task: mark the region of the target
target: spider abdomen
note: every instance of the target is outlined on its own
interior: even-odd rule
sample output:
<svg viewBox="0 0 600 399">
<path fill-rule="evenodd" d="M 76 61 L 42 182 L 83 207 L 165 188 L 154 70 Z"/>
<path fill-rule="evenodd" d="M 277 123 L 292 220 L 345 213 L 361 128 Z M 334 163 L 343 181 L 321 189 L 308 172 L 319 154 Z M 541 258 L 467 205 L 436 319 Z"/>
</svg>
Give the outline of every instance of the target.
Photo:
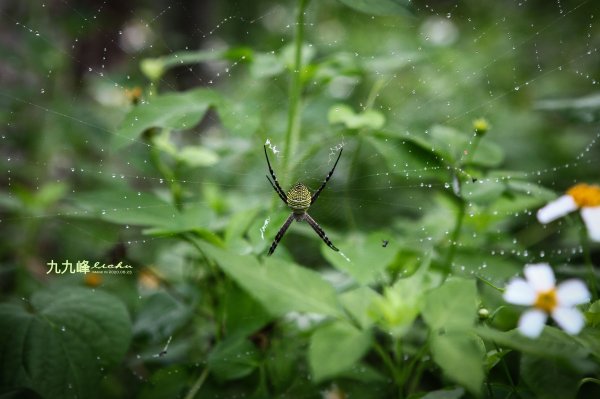
<svg viewBox="0 0 600 399">
<path fill-rule="evenodd" d="M 310 207 L 311 203 L 311 194 L 307 187 L 301 183 L 297 183 L 287 192 L 287 205 L 296 213 L 302 213 Z"/>
</svg>

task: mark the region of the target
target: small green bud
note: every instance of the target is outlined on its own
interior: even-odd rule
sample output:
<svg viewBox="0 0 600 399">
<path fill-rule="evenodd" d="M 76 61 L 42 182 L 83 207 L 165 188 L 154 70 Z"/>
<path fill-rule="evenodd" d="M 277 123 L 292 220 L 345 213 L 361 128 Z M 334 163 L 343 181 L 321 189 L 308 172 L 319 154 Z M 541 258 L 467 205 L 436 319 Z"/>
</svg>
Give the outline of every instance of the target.
<svg viewBox="0 0 600 399">
<path fill-rule="evenodd" d="M 474 130 L 477 135 L 483 135 L 490 129 L 490 125 L 488 121 L 484 118 L 479 118 L 473 121 L 473 126 Z"/>
<path fill-rule="evenodd" d="M 478 311 L 478 315 L 481 320 L 484 320 L 488 318 L 489 316 L 489 311 L 485 308 L 480 308 Z"/>
</svg>

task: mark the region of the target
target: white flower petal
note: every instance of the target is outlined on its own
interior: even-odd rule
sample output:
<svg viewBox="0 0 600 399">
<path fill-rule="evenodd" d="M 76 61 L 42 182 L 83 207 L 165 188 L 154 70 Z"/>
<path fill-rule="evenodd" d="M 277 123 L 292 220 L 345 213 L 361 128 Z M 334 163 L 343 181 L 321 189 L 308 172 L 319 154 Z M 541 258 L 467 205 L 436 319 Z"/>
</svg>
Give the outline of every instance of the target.
<svg viewBox="0 0 600 399">
<path fill-rule="evenodd" d="M 539 264 L 530 264 L 525 266 L 524 273 L 529 284 L 538 292 L 542 292 L 550 290 L 555 287 L 555 279 L 553 271 L 549 264 L 545 263 L 541 263 Z"/>
<path fill-rule="evenodd" d="M 558 305 L 561 307 L 570 307 L 589 302 L 591 298 L 590 292 L 588 290 L 586 285 L 580 280 L 574 279 L 570 279 L 559 284 L 557 288 L 557 295 Z"/>
<path fill-rule="evenodd" d="M 552 313 L 552 317 L 556 322 L 563 330 L 569 334 L 573 335 L 579 333 L 583 327 L 585 323 L 584 318 L 581 312 L 575 308 L 563 307 L 557 307 Z"/>
<path fill-rule="evenodd" d="M 538 210 L 537 217 L 539 222 L 545 224 L 553 221 L 579 208 L 573 198 L 569 195 L 564 195 L 549 203 L 545 206 Z"/>
<path fill-rule="evenodd" d="M 596 207 L 590 207 L 582 208 L 581 215 L 587 227 L 589 236 L 592 241 L 600 242 L 600 206 Z"/>
<path fill-rule="evenodd" d="M 515 278 L 509 282 L 509 283 L 506 287 L 503 297 L 506 302 L 518 305 L 533 305 L 536 299 L 536 295 L 535 291 L 531 285 L 527 283 L 524 279 L 520 278 Z"/>
<path fill-rule="evenodd" d="M 531 309 L 522 314 L 521 318 L 519 320 L 518 328 L 521 333 L 526 336 L 532 338 L 537 338 L 541 333 L 545 324 L 547 319 L 547 315 L 542 311 L 535 309 Z"/>
</svg>

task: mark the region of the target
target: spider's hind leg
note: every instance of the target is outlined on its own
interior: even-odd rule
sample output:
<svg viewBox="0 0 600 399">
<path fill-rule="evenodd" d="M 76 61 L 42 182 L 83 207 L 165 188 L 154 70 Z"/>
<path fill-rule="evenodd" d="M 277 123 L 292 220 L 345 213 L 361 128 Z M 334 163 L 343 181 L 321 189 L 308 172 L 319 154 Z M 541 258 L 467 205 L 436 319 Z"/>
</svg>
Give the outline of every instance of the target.
<svg viewBox="0 0 600 399">
<path fill-rule="evenodd" d="M 335 251 L 339 251 L 339 249 L 333 245 L 333 244 L 327 236 L 323 230 L 313 218 L 307 213 L 303 214 L 303 219 L 307 221 L 309 224 L 319 236 L 329 247 Z"/>
</svg>

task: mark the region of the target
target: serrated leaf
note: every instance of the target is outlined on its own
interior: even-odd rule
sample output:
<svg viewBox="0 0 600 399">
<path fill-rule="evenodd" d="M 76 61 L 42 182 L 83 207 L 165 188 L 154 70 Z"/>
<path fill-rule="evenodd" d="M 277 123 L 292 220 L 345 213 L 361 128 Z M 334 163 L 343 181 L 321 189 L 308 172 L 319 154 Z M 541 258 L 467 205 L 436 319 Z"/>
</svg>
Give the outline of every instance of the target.
<svg viewBox="0 0 600 399">
<path fill-rule="evenodd" d="M 425 303 L 422 313 L 425 320 L 432 330 L 445 329 L 445 330 L 462 329 L 467 329 L 473 326 L 477 313 L 477 293 L 475 281 L 456 278 L 449 279 L 441 286 L 428 292 L 426 296 Z"/>
<path fill-rule="evenodd" d="M 0 390 L 18 386 L 31 388 L 49 399 L 60 398 L 91 398 L 97 395 L 96 385 L 102 377 L 102 368 L 120 361 L 128 348 L 131 335 L 131 326 L 126 308 L 118 299 L 101 291 L 70 286 L 53 289 L 48 289 L 35 293 L 29 301 L 22 304 L 0 304 Z"/>
<path fill-rule="evenodd" d="M 344 4 L 358 11 L 371 15 L 386 16 L 395 15 L 399 15 L 403 16 L 410 15 L 409 8 L 410 4 L 410 0 L 339 0 Z"/>
<path fill-rule="evenodd" d="M 334 377 L 352 368 L 368 350 L 371 342 L 371 336 L 369 331 L 360 331 L 348 323 L 343 321 L 336 321 L 327 324 L 316 330 L 311 337 L 308 355 L 311 372 L 314 378 L 317 382 Z"/>
<path fill-rule="evenodd" d="M 253 297 L 275 316 L 281 316 L 292 311 L 309 312 L 338 317 L 342 317 L 342 311 L 332 286 L 328 283 L 318 274 L 312 271 L 281 260 L 270 258 L 262 265 L 258 263 L 254 257 L 237 255 L 199 241 L 197 243 L 207 255 L 215 260 L 226 273 Z"/>
</svg>

